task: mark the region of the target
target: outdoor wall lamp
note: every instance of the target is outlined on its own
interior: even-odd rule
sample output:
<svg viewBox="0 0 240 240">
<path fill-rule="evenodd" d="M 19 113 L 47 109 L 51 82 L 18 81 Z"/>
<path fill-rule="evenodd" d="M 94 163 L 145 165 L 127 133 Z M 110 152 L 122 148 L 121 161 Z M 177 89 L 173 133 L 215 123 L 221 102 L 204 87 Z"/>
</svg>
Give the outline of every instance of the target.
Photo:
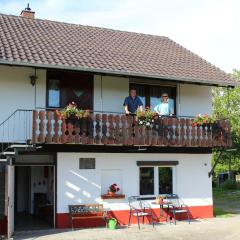
<svg viewBox="0 0 240 240">
<path fill-rule="evenodd" d="M 32 86 L 35 86 L 37 78 L 37 76 L 36 75 L 32 75 L 28 78 L 30 78 L 30 82 Z"/>
</svg>

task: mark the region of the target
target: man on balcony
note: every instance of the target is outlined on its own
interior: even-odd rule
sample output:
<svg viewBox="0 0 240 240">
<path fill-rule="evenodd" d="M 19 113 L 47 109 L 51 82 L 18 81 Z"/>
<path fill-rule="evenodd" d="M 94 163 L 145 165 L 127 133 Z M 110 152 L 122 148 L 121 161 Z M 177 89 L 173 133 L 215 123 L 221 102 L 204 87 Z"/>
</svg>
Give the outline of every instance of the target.
<svg viewBox="0 0 240 240">
<path fill-rule="evenodd" d="M 139 110 L 142 111 L 143 104 L 141 100 L 137 95 L 136 93 L 136 89 L 131 88 L 129 96 L 125 98 L 123 106 L 124 106 L 125 113 L 128 114 L 135 114 L 137 110 L 137 109 L 141 109 Z"/>
<path fill-rule="evenodd" d="M 160 103 L 156 106 L 155 105 L 154 111 L 158 113 L 160 117 L 161 116 L 170 116 L 174 115 L 174 100 L 169 98 L 167 93 L 163 93 L 161 97 Z"/>
</svg>

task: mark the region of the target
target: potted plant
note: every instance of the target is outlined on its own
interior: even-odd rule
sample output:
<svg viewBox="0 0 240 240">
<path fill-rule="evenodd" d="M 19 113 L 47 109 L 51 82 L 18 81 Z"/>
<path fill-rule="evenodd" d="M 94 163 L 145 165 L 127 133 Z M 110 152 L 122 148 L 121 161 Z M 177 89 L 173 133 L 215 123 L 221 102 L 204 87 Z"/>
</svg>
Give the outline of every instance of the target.
<svg viewBox="0 0 240 240">
<path fill-rule="evenodd" d="M 116 192 L 120 191 L 120 189 L 117 185 L 116 183 L 113 184 L 109 186 L 108 194 L 111 195 L 115 195 L 116 193 Z"/>
<path fill-rule="evenodd" d="M 204 127 L 206 126 L 210 126 L 216 122 L 216 120 L 212 117 L 207 114 L 197 114 L 195 118 L 192 122 L 192 125 L 193 127 L 198 126 L 198 127 L 200 126 Z"/>
<path fill-rule="evenodd" d="M 75 124 L 79 119 L 86 118 L 89 116 L 90 112 L 91 111 L 87 110 L 78 109 L 77 104 L 75 102 L 71 102 L 63 109 L 59 111 L 60 110 L 56 110 L 57 115 L 61 117 L 60 118 L 65 120 L 67 124 L 69 121 L 70 123 Z"/>
<path fill-rule="evenodd" d="M 149 107 L 146 107 L 143 111 L 139 110 L 137 110 L 136 115 L 137 115 L 138 123 L 141 126 L 150 126 L 154 121 L 154 119 L 157 115 L 157 113 L 152 111 L 151 110 Z"/>
</svg>

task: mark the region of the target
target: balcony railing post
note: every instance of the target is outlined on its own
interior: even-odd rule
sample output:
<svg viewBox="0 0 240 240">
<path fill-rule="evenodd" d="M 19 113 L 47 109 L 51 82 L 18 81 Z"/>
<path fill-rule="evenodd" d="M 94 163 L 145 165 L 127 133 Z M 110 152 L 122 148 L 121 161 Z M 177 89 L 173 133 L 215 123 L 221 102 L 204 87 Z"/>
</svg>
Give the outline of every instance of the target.
<svg viewBox="0 0 240 240">
<path fill-rule="evenodd" d="M 37 110 L 33 110 L 32 113 L 32 141 L 33 143 L 37 143 L 37 133 L 36 135 L 37 127 L 37 120 L 38 112 Z"/>
<path fill-rule="evenodd" d="M 54 131 L 53 142 L 55 143 L 59 143 L 59 117 L 57 113 L 55 111 L 54 114 L 54 118 L 53 116 L 54 120 Z"/>
<path fill-rule="evenodd" d="M 45 140 L 45 122 L 44 124 L 45 116 L 46 112 L 44 111 L 39 111 L 39 120 L 40 118 L 39 126 L 39 130 L 40 132 L 38 141 L 41 143 L 45 142 L 46 138 Z"/>
<path fill-rule="evenodd" d="M 46 116 L 47 120 L 46 135 L 46 143 L 52 143 L 52 119 L 53 115 L 51 111 L 47 111 Z"/>
</svg>

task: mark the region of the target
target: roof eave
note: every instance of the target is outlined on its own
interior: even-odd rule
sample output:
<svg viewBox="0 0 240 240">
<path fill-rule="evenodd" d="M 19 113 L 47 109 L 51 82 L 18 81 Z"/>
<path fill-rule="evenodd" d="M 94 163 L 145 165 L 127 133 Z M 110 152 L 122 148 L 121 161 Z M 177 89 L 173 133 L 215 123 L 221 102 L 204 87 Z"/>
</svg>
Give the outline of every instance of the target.
<svg viewBox="0 0 240 240">
<path fill-rule="evenodd" d="M 92 72 L 98 74 L 123 75 L 121 76 L 132 77 L 143 77 L 162 80 L 166 80 L 179 82 L 196 84 L 205 85 L 215 86 L 230 87 L 235 87 L 239 85 L 237 82 L 229 82 L 219 81 L 213 80 L 215 81 L 209 80 L 193 79 L 184 77 L 178 78 L 180 77 L 170 76 L 163 76 L 151 74 L 148 74 L 132 72 L 119 70 L 119 71 L 99 69 L 95 68 L 77 67 L 73 67 L 61 65 L 56 65 L 44 64 L 34 63 L 15 61 L 9 61 L 1 59 L 0 60 L 0 65 L 22 66 L 23 67 L 43 68 L 48 69 L 55 69 L 70 70 L 77 71 Z"/>
</svg>

